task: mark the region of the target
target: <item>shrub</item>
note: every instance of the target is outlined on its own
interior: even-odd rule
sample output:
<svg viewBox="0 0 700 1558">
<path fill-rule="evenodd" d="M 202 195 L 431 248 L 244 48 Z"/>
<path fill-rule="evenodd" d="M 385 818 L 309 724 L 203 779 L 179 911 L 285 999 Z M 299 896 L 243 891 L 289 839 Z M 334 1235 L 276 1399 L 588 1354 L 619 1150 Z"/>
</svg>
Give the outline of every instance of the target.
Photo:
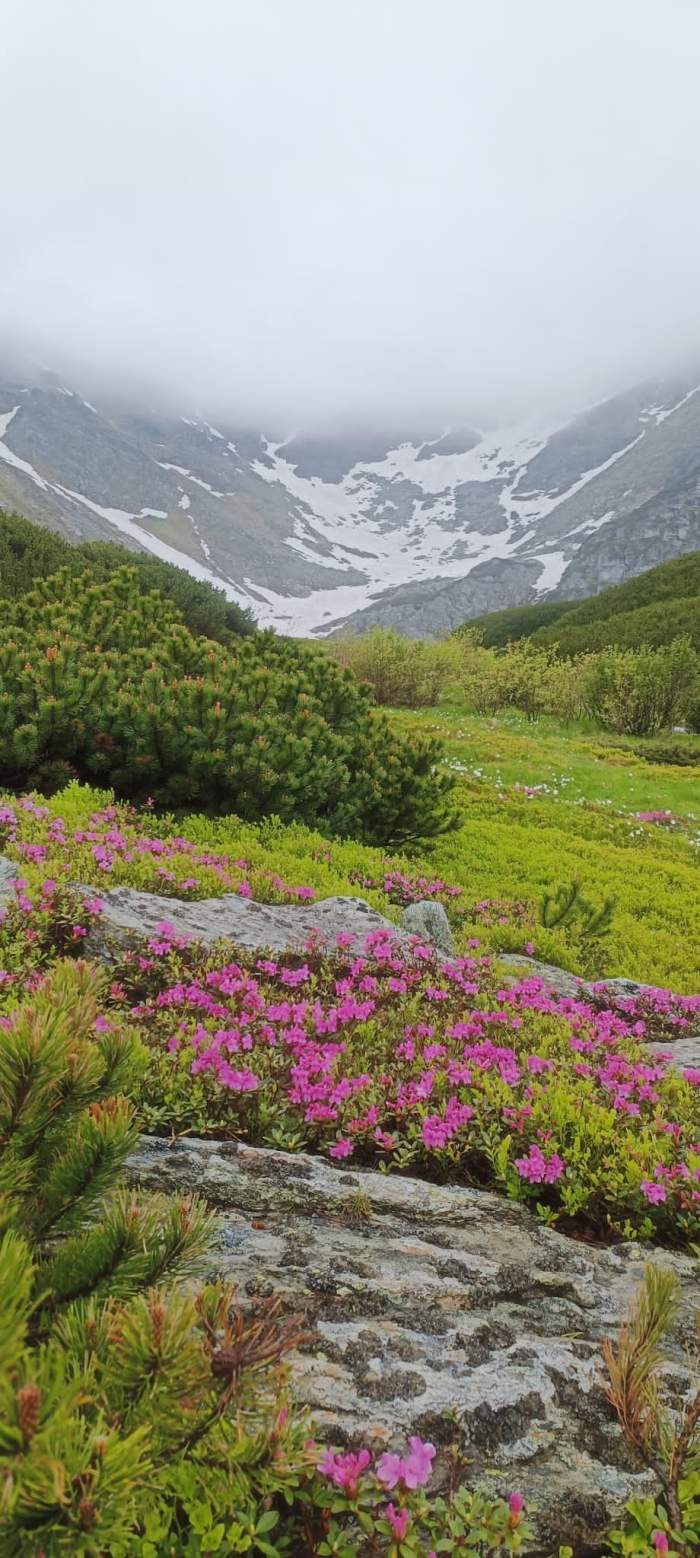
<svg viewBox="0 0 700 1558">
<path fill-rule="evenodd" d="M 667 645 L 655 649 L 645 646 L 635 651 L 611 649 L 593 657 L 586 675 L 584 698 L 588 712 L 608 727 L 618 732 L 638 736 L 650 735 L 681 721 L 691 700 L 700 669 L 698 656 L 688 638 L 677 638 Z"/>
<path fill-rule="evenodd" d="M 700 744 L 691 737 L 675 736 L 670 735 L 664 738 L 645 742 L 635 746 L 635 753 L 649 763 L 681 767 L 700 767 Z M 690 707 L 685 717 L 690 721 L 692 711 Z M 700 703 L 698 709 L 698 718 L 700 721 Z"/>
<path fill-rule="evenodd" d="M 689 1242 L 700 1235 L 700 1193 L 693 1182 L 699 1170 L 700 1071 L 689 1069 L 684 1078 L 636 1048 L 641 1039 L 681 1033 L 700 1011 L 700 998 L 684 1000 L 657 992 L 645 1003 L 582 999 L 574 1007 L 528 977 L 506 989 L 489 959 L 472 952 L 440 968 L 425 946 L 408 958 L 384 932 L 373 933 L 362 948 L 325 955 L 310 942 L 304 952 L 260 960 L 224 945 L 209 951 L 185 944 L 165 922 L 141 955 L 127 954 L 116 970 L 120 1019 L 135 1024 L 150 1054 L 142 1107 L 152 1129 L 232 1136 L 287 1150 L 323 1151 L 332 1159 L 495 1188 L 534 1205 L 543 1217 L 619 1234 Z"/>
<path fill-rule="evenodd" d="M 71 544 L 58 535 L 19 516 L 0 511 L 0 598 L 13 601 L 23 596 L 42 580 L 64 567 L 77 577 L 88 568 L 95 582 L 103 582 L 125 565 L 125 548 L 114 542 L 100 541 Z M 196 579 L 184 569 L 149 554 L 137 552 L 129 554 L 129 564 L 135 570 L 141 590 L 158 590 L 173 602 L 187 626 L 194 632 L 227 643 L 233 634 L 244 635 L 255 631 L 255 624 L 249 611 L 228 600 L 222 591 L 207 583 Z"/>
<path fill-rule="evenodd" d="M 360 637 L 342 638 L 330 643 L 329 648 L 339 664 L 350 669 L 360 681 L 368 685 L 376 702 L 381 705 L 416 708 L 435 706 L 445 689 L 458 675 L 460 664 L 459 647 L 455 641 L 433 642 L 407 639 L 394 630 L 378 628 Z"/>
<path fill-rule="evenodd" d="M 172 605 L 155 592 L 141 594 L 135 572 L 123 568 L 103 584 L 61 573 L 44 582 L 3 619 L 4 640 L 0 656 L 0 778 L 17 787 L 56 762 L 68 763 L 79 776 L 94 778 L 132 799 L 154 798 L 159 805 L 233 811 L 253 821 L 271 812 L 372 842 L 399 842 L 437 833 L 453 823 L 448 801 L 453 779 L 435 772 L 439 749 L 435 742 L 394 733 L 349 672 L 341 672 L 316 652 L 267 634 L 241 639 L 233 651 L 188 633 Z"/>
</svg>

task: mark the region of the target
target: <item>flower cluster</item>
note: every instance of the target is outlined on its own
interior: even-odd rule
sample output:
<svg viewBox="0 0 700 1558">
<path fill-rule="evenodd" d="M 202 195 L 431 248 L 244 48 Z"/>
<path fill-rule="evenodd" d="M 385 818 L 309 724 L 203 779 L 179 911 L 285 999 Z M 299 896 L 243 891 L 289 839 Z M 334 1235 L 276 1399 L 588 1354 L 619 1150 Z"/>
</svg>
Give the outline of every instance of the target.
<svg viewBox="0 0 700 1558">
<path fill-rule="evenodd" d="M 139 811 L 128 805 L 100 807 L 91 814 L 88 826 L 71 828 L 60 815 L 52 817 L 49 808 L 36 802 L 32 795 L 0 806 L 0 842 L 10 846 L 19 862 L 44 867 L 49 862 L 62 876 L 95 874 L 116 884 L 126 880 L 132 885 L 136 868 L 138 885 L 186 899 L 219 892 L 235 892 L 243 897 L 262 896 L 273 901 L 310 902 L 317 896 L 312 886 L 288 884 L 277 872 L 253 864 L 245 858 L 232 858 L 224 852 L 202 849 L 182 835 L 154 836 L 148 810 Z"/>
<path fill-rule="evenodd" d="M 404 907 L 421 900 L 444 897 L 451 899 L 459 898 L 462 894 L 462 888 L 448 883 L 440 877 L 430 878 L 422 875 L 412 876 L 399 869 L 390 869 L 378 878 L 357 872 L 351 873 L 350 881 L 366 890 L 380 891 L 385 894 L 389 901 Z"/>
<path fill-rule="evenodd" d="M 690 1239 L 700 1228 L 700 1071 L 677 1072 L 663 1055 L 651 1059 L 639 1046 L 648 1036 L 647 1011 L 654 1031 L 677 1034 L 699 1008 L 698 999 L 656 992 L 617 1011 L 615 1003 L 558 997 L 535 977 L 502 988 L 492 959 L 477 951 L 438 965 L 432 950 L 415 939 L 408 950 L 384 930 L 372 933 L 363 946 L 323 947 L 311 941 L 303 954 L 229 960 L 180 943 L 163 924 L 142 955 L 129 955 L 118 973 L 130 1023 L 138 1027 L 151 1054 L 144 1105 L 150 1127 L 241 1135 L 253 1140 L 325 1152 L 330 1158 L 501 1188 L 511 1195 L 545 1204 L 552 1214 L 593 1221 L 602 1230 Z M 666 1192 L 649 1195 L 650 1183 Z"/>
</svg>

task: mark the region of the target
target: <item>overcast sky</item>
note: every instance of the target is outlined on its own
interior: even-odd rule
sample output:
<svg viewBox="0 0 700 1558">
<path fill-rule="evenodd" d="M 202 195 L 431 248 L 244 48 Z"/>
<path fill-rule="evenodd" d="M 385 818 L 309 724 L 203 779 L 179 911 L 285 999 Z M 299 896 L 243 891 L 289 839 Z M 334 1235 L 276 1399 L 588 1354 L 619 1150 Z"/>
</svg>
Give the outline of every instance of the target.
<svg viewBox="0 0 700 1558">
<path fill-rule="evenodd" d="M 562 406 L 597 397 L 700 347 L 700 0 L 3 0 L 0 57 L 3 146 L 1 183 L 0 328 L 46 343 L 47 354 L 73 353 L 106 377 L 116 370 L 202 405 L 294 427 L 520 414 L 544 403 Z"/>
</svg>

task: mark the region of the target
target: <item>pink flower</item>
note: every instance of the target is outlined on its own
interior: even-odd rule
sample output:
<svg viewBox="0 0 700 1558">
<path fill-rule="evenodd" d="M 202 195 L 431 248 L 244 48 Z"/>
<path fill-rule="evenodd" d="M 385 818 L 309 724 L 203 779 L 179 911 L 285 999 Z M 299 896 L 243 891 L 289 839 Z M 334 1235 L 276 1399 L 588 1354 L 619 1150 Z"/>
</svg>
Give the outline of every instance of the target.
<svg viewBox="0 0 700 1558">
<path fill-rule="evenodd" d="M 337 1159 L 344 1158 L 352 1154 L 354 1147 L 353 1142 L 346 1138 L 342 1138 L 329 1147 L 329 1155 Z"/>
<path fill-rule="evenodd" d="M 376 1474 L 379 1481 L 390 1490 L 394 1488 L 404 1476 L 404 1462 L 395 1452 L 385 1452 L 380 1458 L 377 1464 Z"/>
<path fill-rule="evenodd" d="M 640 1189 L 649 1203 L 653 1205 L 665 1202 L 667 1198 L 667 1191 L 663 1186 L 653 1181 L 646 1179 L 641 1182 Z"/>
<path fill-rule="evenodd" d="M 555 1153 L 546 1159 L 538 1145 L 534 1144 L 530 1148 L 528 1155 L 515 1160 L 515 1167 L 521 1178 L 535 1184 L 556 1182 L 565 1171 L 565 1164 L 561 1157 Z"/>
<path fill-rule="evenodd" d="M 394 1536 L 397 1541 L 402 1541 L 407 1532 L 410 1521 L 410 1511 L 406 1508 L 396 1510 L 393 1503 L 389 1503 L 386 1510 L 386 1516 L 392 1530 Z"/>
<path fill-rule="evenodd" d="M 319 1473 L 327 1477 L 338 1487 L 343 1489 L 352 1497 L 357 1491 L 359 1478 L 369 1465 L 371 1457 L 368 1449 L 363 1449 L 355 1454 L 338 1455 L 328 1448 L 317 1466 Z"/>
<path fill-rule="evenodd" d="M 651 1534 L 651 1540 L 655 1550 L 658 1553 L 667 1554 L 669 1551 L 669 1544 L 667 1536 L 661 1531 L 657 1529 Z"/>
<path fill-rule="evenodd" d="M 405 1464 L 404 1479 L 407 1487 L 413 1489 L 428 1482 L 432 1471 L 432 1462 L 436 1453 L 435 1447 L 432 1443 L 423 1441 L 417 1436 L 411 1436 L 409 1440 L 410 1453 Z"/>
</svg>

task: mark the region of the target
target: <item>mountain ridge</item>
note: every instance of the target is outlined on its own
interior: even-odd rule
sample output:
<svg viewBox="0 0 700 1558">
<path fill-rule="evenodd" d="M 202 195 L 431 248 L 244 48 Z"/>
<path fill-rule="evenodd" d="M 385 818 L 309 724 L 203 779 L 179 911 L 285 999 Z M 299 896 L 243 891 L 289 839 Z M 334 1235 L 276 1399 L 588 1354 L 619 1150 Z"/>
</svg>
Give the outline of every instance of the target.
<svg viewBox="0 0 700 1558">
<path fill-rule="evenodd" d="M 397 440 L 396 433 L 272 438 L 256 429 L 161 411 L 143 412 L 106 397 L 93 402 L 47 373 L 30 382 L 0 373 L 0 502 L 75 539 L 114 539 L 177 563 L 253 610 L 260 624 L 311 637 L 387 624 L 418 637 L 443 632 L 484 611 L 554 597 L 579 598 L 700 545 L 700 366 L 680 373 L 634 387 L 567 420 L 529 423 L 485 433 L 461 424 Z"/>
</svg>

